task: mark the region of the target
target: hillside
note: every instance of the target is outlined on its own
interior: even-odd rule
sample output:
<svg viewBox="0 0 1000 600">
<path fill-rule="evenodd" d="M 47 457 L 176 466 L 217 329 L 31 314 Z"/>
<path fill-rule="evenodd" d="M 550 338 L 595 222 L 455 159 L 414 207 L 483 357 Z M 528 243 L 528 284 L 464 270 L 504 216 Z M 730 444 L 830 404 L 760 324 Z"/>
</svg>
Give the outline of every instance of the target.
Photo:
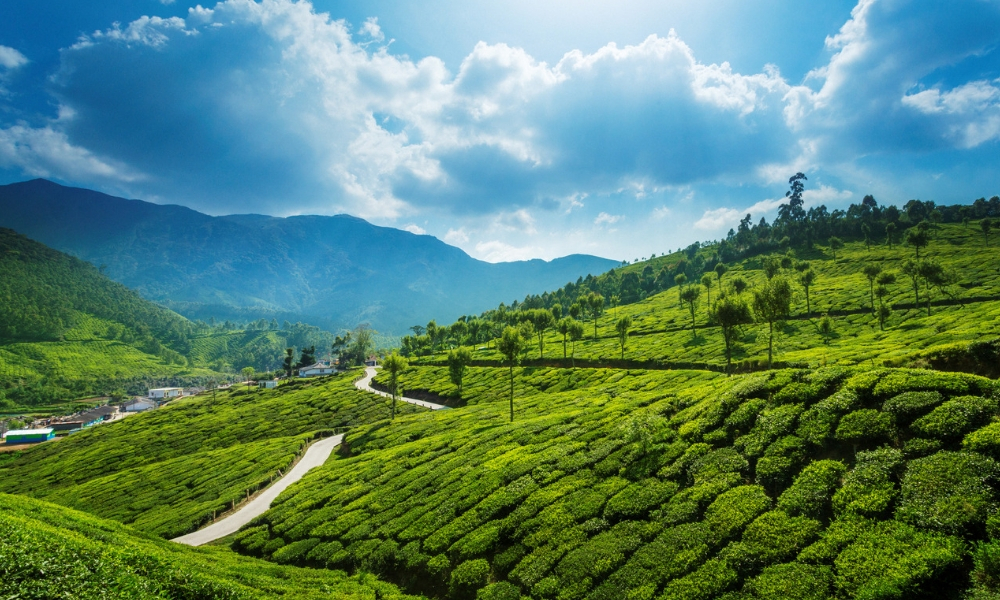
<svg viewBox="0 0 1000 600">
<path fill-rule="evenodd" d="M 411 326 L 436 318 L 453 319 L 464 313 L 478 313 L 498 303 L 542 289 L 551 289 L 586 275 L 604 272 L 618 263 L 592 256 L 574 255 L 547 262 L 539 260 L 494 264 L 478 261 L 432 237 L 373 225 L 348 215 L 277 218 L 255 215 L 213 217 L 179 206 L 165 206 L 113 197 L 87 190 L 64 187 L 41 179 L 0 186 L 0 224 L 96 265 L 105 265 L 108 276 L 193 319 L 254 320 L 260 318 L 309 322 L 333 331 L 366 322 L 384 333 L 402 335 Z"/>
<path fill-rule="evenodd" d="M 417 599 L 369 576 L 348 576 L 341 572 L 294 568 L 261 561 L 252 561 L 221 548 L 196 549 L 167 542 L 110 521 L 48 503 L 17 496 L 0 494 L 0 594 L 5 598 L 50 598 L 61 597 L 82 599 L 124 598 L 146 599 L 159 598 L 215 599 L 300 598 L 379 598 L 395 600 Z"/>
</svg>

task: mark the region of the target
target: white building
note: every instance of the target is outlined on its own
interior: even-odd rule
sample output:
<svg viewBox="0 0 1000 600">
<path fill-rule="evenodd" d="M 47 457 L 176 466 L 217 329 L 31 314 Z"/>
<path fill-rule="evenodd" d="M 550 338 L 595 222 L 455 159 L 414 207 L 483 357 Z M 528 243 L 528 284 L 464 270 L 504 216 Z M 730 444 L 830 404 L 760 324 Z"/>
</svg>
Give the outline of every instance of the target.
<svg viewBox="0 0 1000 600">
<path fill-rule="evenodd" d="M 258 387 L 265 389 L 272 389 L 278 386 L 278 379 L 273 379 L 271 380 L 262 380 L 258 381 Z"/>
<path fill-rule="evenodd" d="M 124 404 L 124 411 L 130 413 L 141 412 L 153 409 L 157 407 L 157 402 L 145 399 L 138 398 L 130 401 Z"/>
<path fill-rule="evenodd" d="M 328 375 L 332 374 L 334 370 L 329 364 L 322 362 L 318 362 L 314 364 L 306 367 L 299 368 L 299 377 L 307 377 L 324 375 Z"/>
<path fill-rule="evenodd" d="M 148 399 L 164 400 L 181 396 L 183 389 L 181 388 L 156 388 L 148 390 Z"/>
</svg>

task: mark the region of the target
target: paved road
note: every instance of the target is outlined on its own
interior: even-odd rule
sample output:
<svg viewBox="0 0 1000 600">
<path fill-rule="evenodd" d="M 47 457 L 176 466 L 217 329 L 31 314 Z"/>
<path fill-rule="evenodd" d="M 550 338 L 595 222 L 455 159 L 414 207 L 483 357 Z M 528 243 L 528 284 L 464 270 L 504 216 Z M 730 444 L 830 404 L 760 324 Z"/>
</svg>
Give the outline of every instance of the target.
<svg viewBox="0 0 1000 600">
<path fill-rule="evenodd" d="M 333 449 L 341 443 L 343 434 L 319 440 L 312 444 L 301 459 L 287 474 L 233 514 L 202 529 L 174 539 L 172 541 L 193 546 L 199 546 L 234 533 L 246 524 L 266 511 L 281 492 L 285 490 L 288 486 L 302 478 L 308 471 L 323 464 L 330 455 Z"/>
<path fill-rule="evenodd" d="M 375 367 L 367 367 L 365 371 L 365 377 L 355 382 L 355 386 L 360 390 L 377 394 L 387 398 L 391 398 L 391 394 L 371 388 L 370 384 L 377 372 Z M 433 410 L 446 409 L 446 406 L 421 400 L 403 397 L 398 400 Z"/>
</svg>

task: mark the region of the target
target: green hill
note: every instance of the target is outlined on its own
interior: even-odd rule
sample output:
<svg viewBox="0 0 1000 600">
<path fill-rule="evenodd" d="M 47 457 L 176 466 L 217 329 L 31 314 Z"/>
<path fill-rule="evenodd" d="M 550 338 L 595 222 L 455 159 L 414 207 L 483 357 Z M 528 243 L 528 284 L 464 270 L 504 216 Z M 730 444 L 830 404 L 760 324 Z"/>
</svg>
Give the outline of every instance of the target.
<svg viewBox="0 0 1000 600">
<path fill-rule="evenodd" d="M 0 597 L 25 599 L 62 598 L 93 599 L 116 598 L 175 598 L 225 600 L 266 598 L 352 598 L 417 599 L 369 576 L 348 576 L 344 572 L 295 568 L 241 557 L 223 548 L 192 548 L 171 543 L 110 521 L 48 503 L 23 497 L 0 494 Z"/>
</svg>

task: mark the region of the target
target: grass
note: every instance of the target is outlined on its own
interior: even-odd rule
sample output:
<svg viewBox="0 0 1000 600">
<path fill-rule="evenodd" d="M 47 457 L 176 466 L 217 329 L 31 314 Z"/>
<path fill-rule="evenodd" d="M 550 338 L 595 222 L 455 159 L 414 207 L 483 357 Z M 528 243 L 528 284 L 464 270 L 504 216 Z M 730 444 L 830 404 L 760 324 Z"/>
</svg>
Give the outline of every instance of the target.
<svg viewBox="0 0 1000 600">
<path fill-rule="evenodd" d="M 0 494 L 0 597 L 34 599 L 65 597 L 82 599 L 131 598 L 247 599 L 254 598 L 346 598 L 399 600 L 418 599 L 403 594 L 395 587 L 363 574 L 351 576 L 337 571 L 303 569 L 247 559 L 222 548 L 192 548 L 171 543 L 114 522 L 45 502 L 22 497 Z"/>
<path fill-rule="evenodd" d="M 281 471 L 285 471 L 307 442 L 322 431 L 387 419 L 390 410 L 383 400 L 355 391 L 350 373 L 321 380 L 296 382 L 273 390 L 248 392 L 239 386 L 215 397 L 210 393 L 173 402 L 164 408 L 77 433 L 56 444 L 44 444 L 21 453 L 0 456 L 0 492 L 26 494 L 124 522 L 167 538 L 191 532 L 267 485 Z M 407 404 L 402 413 L 419 410 Z"/>
</svg>

